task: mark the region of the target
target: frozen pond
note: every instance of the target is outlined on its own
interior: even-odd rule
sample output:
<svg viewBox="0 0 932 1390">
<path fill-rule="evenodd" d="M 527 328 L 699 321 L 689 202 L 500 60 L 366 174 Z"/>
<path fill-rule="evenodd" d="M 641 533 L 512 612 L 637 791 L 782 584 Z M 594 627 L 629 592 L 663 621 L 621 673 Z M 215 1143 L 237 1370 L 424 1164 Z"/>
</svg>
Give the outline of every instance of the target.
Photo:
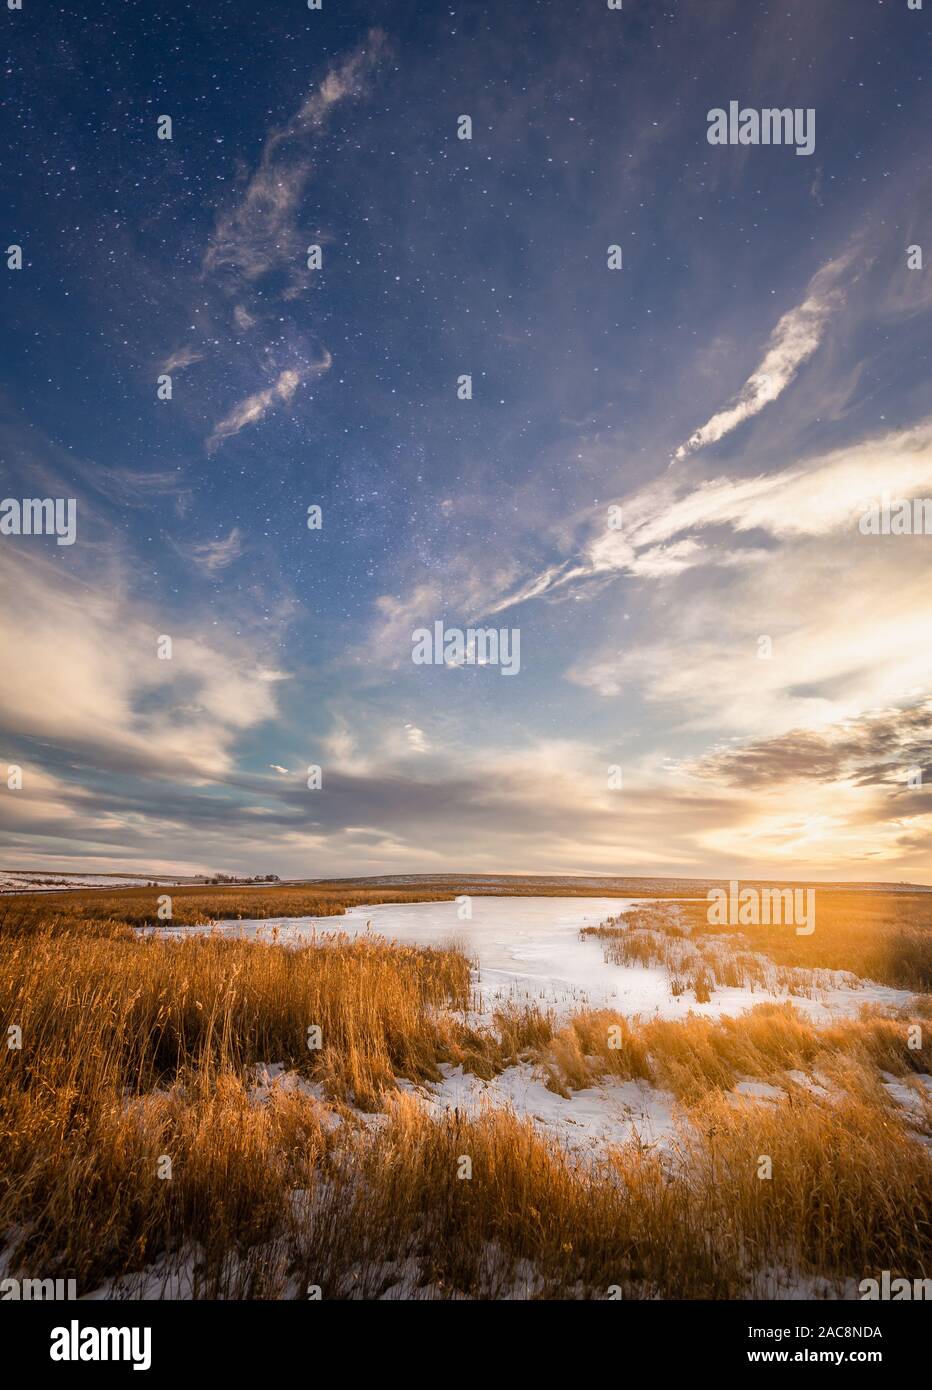
<svg viewBox="0 0 932 1390">
<path fill-rule="evenodd" d="M 692 994 L 673 996 L 665 968 L 607 963 L 598 939 L 579 939 L 580 928 L 597 924 L 640 903 L 659 901 L 655 898 L 472 896 L 470 919 L 461 919 L 459 905 L 455 901 L 374 905 L 350 908 L 342 917 L 224 921 L 210 930 L 295 944 L 323 933 L 372 934 L 414 945 L 444 945 L 454 941 L 478 964 L 477 983 L 480 1010 L 486 1011 L 505 1001 L 554 1007 L 562 1012 L 584 1007 L 609 1008 L 626 1015 L 684 1017 L 690 1012 L 708 1016 L 738 1014 L 768 999 L 789 997 L 746 988 L 716 988 L 709 1003 L 698 1004 Z M 868 984 L 862 989 L 831 989 L 819 1001 L 794 996 L 793 1005 L 819 1019 L 834 1013 L 856 1013 L 865 1002 L 900 1003 L 909 997 L 903 992 Z"/>
<path fill-rule="evenodd" d="M 507 999 L 572 1006 L 585 1004 L 619 1006 L 618 990 L 630 984 L 630 969 L 605 965 L 601 946 L 594 940 L 579 940 L 581 926 L 598 926 L 606 917 L 627 909 L 642 899 L 471 896 L 471 918 L 461 919 L 462 907 L 455 901 L 392 904 L 352 907 L 342 917 L 273 919 L 219 923 L 214 930 L 287 942 L 333 932 L 378 935 L 409 945 L 446 945 L 455 941 L 478 965 L 478 985 L 484 1009 Z M 656 977 L 663 993 L 668 992 L 665 971 L 642 972 Z"/>
<path fill-rule="evenodd" d="M 398 941 L 426 945 L 444 944 L 454 940 L 471 958 L 478 960 L 481 1006 L 486 1009 L 505 1000 L 561 1006 L 619 1006 L 618 989 L 631 984 L 628 969 L 605 965 L 601 946 L 596 940 L 579 940 L 582 926 L 597 926 L 609 916 L 630 908 L 638 899 L 471 896 L 471 919 L 459 920 L 460 907 L 454 902 L 381 905 L 350 910 L 345 920 L 349 931 L 369 931 Z M 664 971 L 657 971 L 658 980 L 665 981 Z"/>
</svg>

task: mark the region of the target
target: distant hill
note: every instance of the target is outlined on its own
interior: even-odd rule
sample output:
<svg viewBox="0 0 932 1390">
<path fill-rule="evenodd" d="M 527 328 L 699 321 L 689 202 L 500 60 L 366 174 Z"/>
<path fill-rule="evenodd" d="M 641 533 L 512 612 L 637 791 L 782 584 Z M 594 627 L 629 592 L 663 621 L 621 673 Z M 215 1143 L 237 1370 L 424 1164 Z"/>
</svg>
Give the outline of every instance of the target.
<svg viewBox="0 0 932 1390">
<path fill-rule="evenodd" d="M 640 896 L 702 896 L 712 887 L 727 887 L 729 879 L 603 875 L 522 875 L 461 873 L 365 876 L 347 878 L 306 880 L 309 884 L 330 888 L 347 885 L 359 888 L 371 887 L 457 889 L 500 894 L 517 893 L 565 894 L 574 895 L 587 893 Z M 842 883 L 801 879 L 747 877 L 739 880 L 744 885 L 805 886 L 840 892 L 932 892 L 932 886 L 904 882 L 890 883 L 871 881 Z"/>
</svg>

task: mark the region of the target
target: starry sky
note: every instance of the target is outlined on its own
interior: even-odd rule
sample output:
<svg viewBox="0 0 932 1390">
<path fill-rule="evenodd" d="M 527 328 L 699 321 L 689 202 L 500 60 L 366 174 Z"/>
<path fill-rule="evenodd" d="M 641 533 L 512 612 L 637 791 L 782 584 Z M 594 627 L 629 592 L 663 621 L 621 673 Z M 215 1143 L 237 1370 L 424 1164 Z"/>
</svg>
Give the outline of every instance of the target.
<svg viewBox="0 0 932 1390">
<path fill-rule="evenodd" d="M 22 767 L 22 788 L 0 785 L 0 868 L 312 875 L 463 870 L 932 880 L 932 802 L 915 768 L 932 776 L 930 536 L 864 535 L 858 519 L 876 498 L 932 496 L 931 270 L 908 267 L 910 246 L 932 258 L 928 79 L 932 12 L 898 0 L 656 0 L 444 4 L 410 0 L 196 4 L 106 0 L 86 8 L 29 0 L 2 15 L 4 248 L 22 246 L 22 270 L 0 267 L 5 334 L 0 409 L 0 496 L 75 498 L 78 538 L 0 535 L 3 658 L 0 769 Z M 521 672 L 508 679 L 493 665 L 414 665 L 412 630 L 436 622 L 520 630 Z M 707 113 L 729 104 L 815 110 L 816 149 L 709 144 Z"/>
</svg>

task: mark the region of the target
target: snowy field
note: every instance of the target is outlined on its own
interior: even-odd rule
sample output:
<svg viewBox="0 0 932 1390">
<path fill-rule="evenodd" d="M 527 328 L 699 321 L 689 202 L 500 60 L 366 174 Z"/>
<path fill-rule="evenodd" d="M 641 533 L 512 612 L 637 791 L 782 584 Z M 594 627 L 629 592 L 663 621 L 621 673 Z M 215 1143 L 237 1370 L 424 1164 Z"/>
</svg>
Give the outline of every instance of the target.
<svg viewBox="0 0 932 1390">
<path fill-rule="evenodd" d="M 404 903 L 354 907 L 338 918 L 284 918 L 220 922 L 213 928 L 182 928 L 183 932 L 217 930 L 232 934 L 296 944 L 305 938 L 336 932 L 358 935 L 370 932 L 404 944 L 444 946 L 454 940 L 476 963 L 477 1010 L 482 1014 L 505 1002 L 536 1004 L 566 1013 L 583 1008 L 609 1008 L 628 1017 L 682 1019 L 691 1012 L 706 1017 L 738 1015 L 760 1003 L 791 998 L 788 994 L 749 988 L 717 988 L 708 1003 L 697 1003 L 692 994 L 673 995 L 669 973 L 663 968 L 608 963 L 598 938 L 580 938 L 581 927 L 592 927 L 643 902 L 657 904 L 657 899 L 522 897 L 475 896 L 470 899 L 471 919 L 461 920 L 457 902 Z M 910 993 L 871 982 L 845 983 L 820 991 L 812 998 L 792 996 L 793 1005 L 819 1023 L 838 1015 L 854 1016 L 868 1002 L 894 1008 L 909 1002 Z"/>
<path fill-rule="evenodd" d="M 154 934 L 174 940 L 213 933 L 295 947 L 340 936 L 374 936 L 411 946 L 458 946 L 474 963 L 473 1023 L 494 1027 L 494 1010 L 505 1004 L 536 1006 L 563 1018 L 580 1010 L 605 1009 L 639 1020 L 736 1017 L 764 1002 L 787 1002 L 818 1025 L 858 1014 L 862 1006 L 907 1007 L 913 995 L 841 972 L 811 972 L 812 991 L 793 995 L 759 987 L 715 987 L 708 1002 L 698 1002 L 692 989 L 674 994 L 672 973 L 663 965 L 618 964 L 607 958 L 603 939 L 580 934 L 658 898 L 473 896 L 469 900 L 358 906 L 337 917 L 225 921 L 202 927 L 159 927 Z M 624 1079 L 594 1070 L 592 1082 L 569 1092 L 529 1050 L 493 1076 L 482 1076 L 453 1063 L 441 1063 L 435 1081 L 417 1083 L 396 1075 L 395 1085 L 436 1118 L 452 1111 L 468 1119 L 503 1108 L 528 1119 L 542 1136 L 562 1146 L 571 1167 L 596 1171 L 609 1150 L 629 1144 L 654 1152 L 671 1180 L 686 1171 L 692 1117 L 673 1091 L 644 1079 Z M 390 1122 L 388 1093 L 381 1111 L 331 1101 L 324 1086 L 272 1056 L 256 1066 L 248 1100 L 257 1107 L 273 1104 L 280 1092 L 298 1092 L 313 1102 L 326 1129 L 354 1134 L 362 1126 L 374 1136 Z M 726 1103 L 739 1109 L 789 1107 L 808 1092 L 832 1107 L 847 1094 L 832 1070 L 784 1071 L 777 1064 L 767 1078 L 737 1075 L 727 1083 Z M 198 1252 L 184 1249 L 129 1276 L 103 1282 L 89 1298 L 198 1297 Z M 798 1269 L 771 1263 L 753 1273 L 746 1295 L 780 1299 L 857 1297 L 857 1280 L 803 1276 Z M 917 1141 L 930 1147 L 928 1114 L 932 1076 L 917 1073 L 906 1077 L 880 1072 L 879 1083 Z M 419 1256 L 385 1263 L 385 1298 L 445 1296 L 445 1290 L 427 1284 Z M 535 1269 L 519 1267 L 510 1297 L 532 1297 L 537 1287 Z M 314 1199 L 326 1220 L 327 1184 Z M 284 1296 L 302 1297 L 301 1289 L 288 1286 Z"/>
<path fill-rule="evenodd" d="M 176 877 L 155 876 L 151 879 L 138 875 L 134 876 L 69 874 L 48 874 L 36 872 L 0 870 L 0 893 L 46 892 L 94 888 L 143 887 L 152 882 L 175 885 L 187 881 Z"/>
<path fill-rule="evenodd" d="M 509 1002 L 553 1009 L 558 1016 L 589 1008 L 608 1008 L 630 1018 L 684 1019 L 691 1013 L 709 1018 L 737 1016 L 762 1003 L 787 1001 L 818 1024 L 840 1016 L 855 1017 L 865 1003 L 900 1008 L 912 999 L 910 993 L 836 972 L 822 972 L 834 986 L 815 990 L 810 997 L 752 988 L 716 988 L 708 1002 L 699 1004 L 692 993 L 674 995 L 670 973 L 662 966 L 619 965 L 606 961 L 601 942 L 580 932 L 652 899 L 475 896 L 470 901 L 471 918 L 461 919 L 456 901 L 353 907 L 342 917 L 228 921 L 210 927 L 173 929 L 185 933 L 215 931 L 290 945 L 336 933 L 377 935 L 409 945 L 439 946 L 454 942 L 475 961 L 475 1021 L 488 1024 L 496 1007 Z M 485 1106 L 510 1108 L 575 1153 L 597 1155 L 605 1148 L 632 1140 L 667 1150 L 676 1143 L 676 1107 L 672 1096 L 645 1083 L 607 1078 L 566 1098 L 547 1088 L 544 1077 L 530 1063 L 520 1063 L 485 1081 L 457 1067 L 442 1066 L 443 1080 L 420 1088 L 399 1079 L 399 1088 L 417 1092 L 432 1113 L 454 1108 L 468 1115 Z M 750 1082 L 737 1086 L 734 1101 L 778 1099 L 781 1089 Z M 299 1077 L 284 1075 L 277 1084 L 299 1084 Z M 788 1077 L 797 1084 L 818 1084 L 801 1076 Z M 903 1100 L 904 1108 L 916 1103 L 912 1090 Z"/>
</svg>

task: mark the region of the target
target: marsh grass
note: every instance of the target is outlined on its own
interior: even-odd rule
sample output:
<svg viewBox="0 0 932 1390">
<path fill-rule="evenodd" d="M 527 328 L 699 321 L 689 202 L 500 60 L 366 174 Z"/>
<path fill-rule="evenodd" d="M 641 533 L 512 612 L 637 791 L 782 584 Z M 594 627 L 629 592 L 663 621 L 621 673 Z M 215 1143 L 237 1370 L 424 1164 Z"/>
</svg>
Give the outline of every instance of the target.
<svg viewBox="0 0 932 1390">
<path fill-rule="evenodd" d="M 127 927 L 165 926 L 158 914 L 160 897 L 171 898 L 171 926 L 205 926 L 221 920 L 268 919 L 278 917 L 323 917 L 343 915 L 347 907 L 365 904 L 445 900 L 446 894 L 432 890 L 374 889 L 346 888 L 334 892 L 298 885 L 255 886 L 220 889 L 211 885 L 140 887 L 100 890 L 70 890 L 59 893 L 19 894 L 0 897 L 0 938 L 54 929 L 82 933 L 125 934 Z"/>
<path fill-rule="evenodd" d="M 457 1025 L 449 1010 L 466 1010 L 470 995 L 470 963 L 456 951 L 393 946 L 379 938 L 351 938 L 335 934 L 295 949 L 216 937 L 130 939 L 49 935 L 17 938 L 0 952 L 0 1016 L 23 1029 L 24 1049 L 3 1055 L 4 1076 L 17 1075 L 25 1089 L 47 1082 L 82 1097 L 110 1084 L 139 1092 L 171 1081 L 190 1066 L 208 1075 L 228 1069 L 240 1072 L 265 1060 L 283 1061 L 321 1079 L 334 1093 L 371 1106 L 396 1075 L 419 1079 L 436 1076 L 436 1055 Z M 320 1027 L 324 1046 L 308 1048 L 308 1028 Z"/>
<path fill-rule="evenodd" d="M 844 1019 L 820 1028 L 803 1018 L 790 1004 L 761 1004 L 741 1016 L 709 1019 L 691 1015 L 683 1020 L 632 1021 L 609 1011 L 588 1011 L 572 1016 L 536 1054 L 551 1088 L 564 1096 L 606 1076 L 647 1080 L 687 1105 L 699 1102 L 712 1092 L 730 1092 L 739 1081 L 750 1078 L 786 1085 L 786 1074 L 794 1070 L 811 1077 L 835 1067 L 842 1058 L 876 1078 L 883 1072 L 907 1079 L 932 1072 L 932 1034 L 928 1028 L 920 1032 L 921 1047 L 909 1046 L 918 1037 L 913 1026 L 921 1021 L 909 1011 L 897 1018 L 866 1009 L 858 1019 Z"/>
<path fill-rule="evenodd" d="M 304 1095 L 276 1095 L 257 1108 L 236 1078 L 222 1078 L 209 1094 L 158 1095 L 120 1113 L 110 1110 L 68 1155 L 68 1165 L 48 1163 L 39 1215 L 19 1253 L 31 1268 L 66 1268 L 85 1288 L 153 1261 L 183 1263 L 197 1250 L 193 1279 L 204 1297 L 301 1297 L 315 1284 L 326 1298 L 377 1297 L 394 1287 L 413 1297 L 605 1297 L 614 1285 L 628 1297 L 735 1297 L 752 1293 L 756 1276 L 777 1266 L 847 1282 L 886 1267 L 924 1276 L 932 1266 L 932 1161 L 926 1151 L 866 1100 L 848 1097 L 831 1106 L 801 1095 L 792 1106 L 732 1105 L 721 1094 L 710 1094 L 684 1118 L 679 1148 L 671 1157 L 639 1144 L 627 1144 L 595 1162 L 581 1162 L 506 1109 L 431 1119 L 410 1095 L 390 1098 L 385 1123 L 372 1132 L 351 1120 L 333 1134 L 324 1131 L 317 1103 Z M 159 1152 L 175 1155 L 171 1182 L 152 1178 Z M 759 1178 L 761 1155 L 772 1160 L 773 1178 Z M 470 1179 L 460 1178 L 464 1156 L 472 1163 Z"/>
<path fill-rule="evenodd" d="M 793 994 L 810 994 L 833 983 L 824 972 L 840 972 L 907 990 L 932 991 L 932 893 L 854 893 L 817 889 L 815 895 L 815 929 L 811 936 L 798 936 L 791 925 L 731 926 L 709 925 L 707 900 L 643 904 L 582 933 L 601 941 L 607 957 L 616 963 L 663 964 L 680 978 L 703 969 L 720 985 L 784 989 Z"/>
<path fill-rule="evenodd" d="M 0 930 L 0 1024 L 22 1028 L 22 1049 L 0 1048 L 0 1245 L 8 1244 L 12 1267 L 76 1277 L 81 1291 L 151 1268 L 180 1272 L 195 1297 L 304 1297 L 309 1283 L 331 1298 L 375 1297 L 393 1288 L 415 1297 L 603 1297 L 616 1284 L 630 1297 L 733 1297 L 753 1291 L 755 1276 L 778 1266 L 844 1281 L 889 1267 L 913 1278 L 932 1273 L 932 1158 L 914 1132 L 932 1121 L 919 1093 L 911 1126 L 881 1083 L 887 1073 L 907 1081 L 932 1069 L 931 1047 L 909 1048 L 909 1025 L 928 1016 L 923 1000 L 897 1018 L 873 1012 L 818 1029 L 787 1005 L 763 1005 L 738 1019 L 637 1022 L 606 1011 L 582 1011 L 561 1024 L 548 1010 L 504 1007 L 485 1028 L 471 1016 L 471 963 L 459 948 L 419 949 L 333 933 L 294 947 L 214 936 L 139 937 L 128 924 L 135 907 L 88 905 L 86 901 L 22 909 L 12 930 Z M 679 1141 L 667 1150 L 637 1142 L 582 1160 L 506 1109 L 432 1116 L 415 1095 L 398 1092 L 398 1077 L 420 1085 L 437 1078 L 445 1061 L 489 1078 L 515 1062 L 531 1063 L 564 1095 L 606 1077 L 641 1080 L 673 1093 L 682 1107 Z M 778 1084 L 783 1098 L 760 1103 L 735 1095 L 735 1083 L 749 1077 Z M 282 1062 L 302 1084 L 256 1087 L 257 1068 Z M 307 1028 L 321 1027 L 323 1047 L 307 1049 Z M 758 1178 L 760 1155 L 773 1159 L 773 1179 Z M 790 1073 L 819 1079 L 822 1091 L 798 1083 Z M 473 1177 L 457 1176 L 468 1156 Z"/>
</svg>

